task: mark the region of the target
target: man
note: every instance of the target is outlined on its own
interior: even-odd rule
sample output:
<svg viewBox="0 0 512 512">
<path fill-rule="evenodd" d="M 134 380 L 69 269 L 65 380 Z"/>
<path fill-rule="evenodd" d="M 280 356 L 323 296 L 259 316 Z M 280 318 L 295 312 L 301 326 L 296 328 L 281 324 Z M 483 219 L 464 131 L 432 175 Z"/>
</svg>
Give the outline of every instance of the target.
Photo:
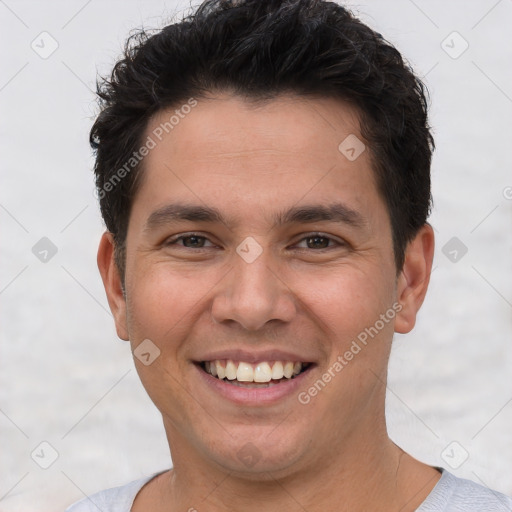
<svg viewBox="0 0 512 512">
<path fill-rule="evenodd" d="M 430 208 L 430 163 L 433 146 L 423 86 L 392 46 L 339 5 L 315 0 L 206 1 L 192 17 L 128 44 L 126 54 L 99 91 L 103 106 L 90 134 L 96 154 L 96 184 L 107 231 L 99 242 L 98 263 L 119 338 L 130 341 L 137 370 L 148 393 L 162 415 L 173 462 L 173 469 L 89 497 L 67 510 L 138 511 L 431 511 L 512 511 L 512 499 L 414 459 L 393 443 L 387 435 L 384 409 L 387 365 L 394 332 L 410 332 L 427 291 L 434 249 L 434 234 L 427 220 Z"/>
</svg>

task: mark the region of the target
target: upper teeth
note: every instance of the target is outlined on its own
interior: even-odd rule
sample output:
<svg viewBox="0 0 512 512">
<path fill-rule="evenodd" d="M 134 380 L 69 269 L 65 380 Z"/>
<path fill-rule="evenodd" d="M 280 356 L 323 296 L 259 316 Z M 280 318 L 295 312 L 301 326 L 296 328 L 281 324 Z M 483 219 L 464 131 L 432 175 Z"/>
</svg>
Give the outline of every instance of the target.
<svg viewBox="0 0 512 512">
<path fill-rule="evenodd" d="M 303 363 L 287 361 L 263 362 L 252 364 L 242 361 L 238 362 L 230 360 L 205 361 L 205 368 L 208 373 L 221 379 L 227 378 L 229 380 L 237 380 L 241 382 L 269 382 L 272 380 L 278 380 L 284 377 L 289 379 L 301 372 L 303 368 Z"/>
</svg>

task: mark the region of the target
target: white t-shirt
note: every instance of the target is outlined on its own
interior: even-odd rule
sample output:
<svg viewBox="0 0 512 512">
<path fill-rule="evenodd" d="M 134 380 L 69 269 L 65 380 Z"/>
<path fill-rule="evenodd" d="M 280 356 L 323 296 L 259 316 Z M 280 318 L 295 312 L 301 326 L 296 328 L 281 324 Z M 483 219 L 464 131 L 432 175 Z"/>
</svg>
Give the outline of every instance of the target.
<svg viewBox="0 0 512 512">
<path fill-rule="evenodd" d="M 441 477 L 429 495 L 416 512 L 512 512 L 512 498 L 487 488 L 469 480 L 459 478 L 439 467 L 442 472 Z M 65 512 L 130 512 L 131 508 L 136 496 L 143 486 L 158 474 L 131 482 L 123 486 L 105 490 L 85 498 L 69 507 Z"/>
</svg>

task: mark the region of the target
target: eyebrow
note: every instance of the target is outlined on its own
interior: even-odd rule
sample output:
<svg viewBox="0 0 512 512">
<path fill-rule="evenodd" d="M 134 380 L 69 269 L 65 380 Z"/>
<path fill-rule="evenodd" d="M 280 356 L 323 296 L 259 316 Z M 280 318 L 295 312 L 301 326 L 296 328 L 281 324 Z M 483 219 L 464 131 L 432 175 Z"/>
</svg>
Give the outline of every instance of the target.
<svg viewBox="0 0 512 512">
<path fill-rule="evenodd" d="M 293 207 L 286 211 L 275 214 L 273 218 L 274 227 L 296 223 L 304 224 L 329 221 L 360 228 L 367 224 L 363 216 L 358 212 L 341 203 L 333 203 L 329 205 L 306 205 Z M 205 206 L 181 203 L 171 203 L 160 208 L 151 213 L 144 226 L 144 231 L 150 231 L 165 225 L 185 221 L 215 223 L 223 224 L 229 226 L 230 224 L 217 208 Z"/>
</svg>

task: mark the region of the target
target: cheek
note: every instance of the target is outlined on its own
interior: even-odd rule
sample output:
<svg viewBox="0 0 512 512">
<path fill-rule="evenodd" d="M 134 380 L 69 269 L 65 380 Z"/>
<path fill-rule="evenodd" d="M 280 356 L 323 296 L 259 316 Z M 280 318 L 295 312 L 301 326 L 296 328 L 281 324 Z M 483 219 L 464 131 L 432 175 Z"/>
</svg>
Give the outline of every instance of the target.
<svg viewBox="0 0 512 512">
<path fill-rule="evenodd" d="M 181 325 L 188 325 L 194 313 L 194 307 L 211 287 L 207 281 L 197 276 L 191 278 L 175 270 L 171 270 L 163 265 L 156 264 L 150 269 L 136 268 L 133 275 L 137 277 L 130 281 L 128 291 L 128 321 L 130 333 L 130 338 L 136 340 L 141 337 L 153 337 L 156 342 L 176 338 L 175 333 L 182 329 Z"/>
<path fill-rule="evenodd" d="M 316 279 L 318 285 L 308 299 L 308 305 L 317 318 L 317 323 L 326 333 L 325 347 L 329 357 L 322 371 L 332 374 L 324 374 L 325 380 L 333 381 L 317 401 L 317 407 L 329 409 L 330 402 L 340 403 L 349 410 L 357 409 L 357 400 L 368 400 L 378 382 L 376 375 L 382 376 L 386 369 L 394 330 L 394 319 L 396 312 L 392 307 L 394 299 L 392 279 L 377 267 L 371 273 L 353 268 L 331 273 L 329 279 Z M 381 319 L 387 312 L 388 316 Z M 325 414 L 330 415 L 326 409 Z"/>
<path fill-rule="evenodd" d="M 142 383 L 148 394 L 159 410 L 167 415 L 171 409 L 185 410 L 187 401 L 190 400 L 190 392 L 181 377 L 184 372 L 190 370 L 188 359 L 182 355 L 197 319 L 196 309 L 207 288 L 207 284 L 198 279 L 188 279 L 175 270 L 171 271 L 163 265 L 156 264 L 149 268 L 135 268 L 128 286 L 127 317 L 132 351 L 136 351 L 139 344 L 144 340 L 150 340 L 156 347 L 157 356 L 148 366 L 135 358 L 135 364 Z M 175 423 L 180 421 L 171 414 L 167 420 Z"/>
<path fill-rule="evenodd" d="M 301 290 L 308 307 L 335 339 L 344 340 L 355 336 L 364 329 L 373 325 L 391 306 L 393 298 L 393 288 L 388 277 L 378 271 L 368 272 L 353 267 L 349 268 L 333 269 L 311 276 L 306 279 L 302 278 Z"/>
<path fill-rule="evenodd" d="M 329 353 L 328 359 L 322 367 L 323 372 L 310 388 L 301 389 L 303 402 L 310 403 L 317 416 L 325 418 L 325 425 L 351 423 L 361 415 L 361 403 L 371 403 L 377 390 L 381 390 L 381 380 L 387 366 L 393 333 L 393 322 L 397 312 L 393 308 L 393 282 L 386 273 L 375 268 L 372 273 L 353 268 L 329 272 L 329 278 L 317 276 L 314 290 L 309 289 L 307 302 L 316 322 L 326 333 L 325 345 Z M 327 431 L 323 434 L 327 437 L 331 434 Z M 385 320 L 381 320 L 381 315 L 385 315 Z"/>
</svg>

